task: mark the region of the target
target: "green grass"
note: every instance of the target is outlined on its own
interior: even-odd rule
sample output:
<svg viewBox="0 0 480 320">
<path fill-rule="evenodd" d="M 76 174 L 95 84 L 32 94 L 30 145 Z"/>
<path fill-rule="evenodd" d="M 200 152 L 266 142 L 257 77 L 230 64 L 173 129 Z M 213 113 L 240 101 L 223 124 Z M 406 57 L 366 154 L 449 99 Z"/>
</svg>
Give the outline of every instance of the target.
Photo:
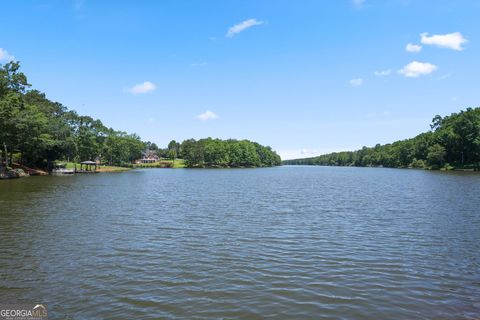
<svg viewBox="0 0 480 320">
<path fill-rule="evenodd" d="M 117 172 L 126 171 L 130 170 L 130 168 L 114 166 L 100 165 L 101 166 L 97 166 L 97 171 L 100 172 Z M 69 162 L 58 162 L 61 163 L 65 163 L 67 169 L 74 169 L 76 165 L 77 170 L 80 170 L 80 165 L 79 163 Z"/>
<path fill-rule="evenodd" d="M 176 159 L 175 161 L 174 168 L 184 168 L 186 167 L 185 163 L 183 159 Z"/>
<path fill-rule="evenodd" d="M 158 162 L 152 163 L 133 164 L 133 168 L 162 168 L 166 167 L 177 168 L 185 168 L 185 164 L 183 159 L 176 159 L 175 161 L 169 160 L 163 160 L 163 159 Z"/>
<path fill-rule="evenodd" d="M 130 168 L 122 167 L 112 166 L 102 165 L 96 168 L 99 170 L 97 171 L 102 172 L 118 172 L 131 170 Z"/>
<path fill-rule="evenodd" d="M 77 165 L 77 169 L 78 167 L 79 169 L 80 165 L 72 162 L 59 162 L 61 161 L 57 162 L 58 163 L 66 164 L 66 169 L 74 169 L 75 167 L 75 165 Z"/>
<path fill-rule="evenodd" d="M 183 159 L 177 159 L 173 162 L 172 160 L 161 160 L 158 162 L 154 163 L 138 164 L 134 164 L 129 167 L 125 167 L 113 166 L 103 165 L 97 166 L 97 172 L 118 172 L 130 170 L 133 168 L 161 168 L 166 166 L 164 165 L 171 166 L 174 168 L 185 168 L 185 164 Z M 57 161 L 57 163 L 61 163 L 66 164 L 66 169 L 73 169 L 76 167 L 80 171 L 80 164 L 73 162 L 67 162 Z"/>
</svg>

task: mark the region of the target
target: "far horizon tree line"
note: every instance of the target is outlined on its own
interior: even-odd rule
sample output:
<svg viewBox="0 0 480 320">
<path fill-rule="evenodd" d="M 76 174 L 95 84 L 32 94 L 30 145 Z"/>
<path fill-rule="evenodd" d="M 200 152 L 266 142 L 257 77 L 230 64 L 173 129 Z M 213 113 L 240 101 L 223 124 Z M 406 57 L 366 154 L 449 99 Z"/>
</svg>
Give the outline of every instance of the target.
<svg viewBox="0 0 480 320">
<path fill-rule="evenodd" d="M 480 107 L 475 108 L 468 108 L 444 117 L 438 115 L 433 118 L 430 131 L 422 133 L 413 138 L 382 145 L 378 144 L 373 147 L 364 147 L 360 150 L 352 151 L 336 152 L 315 157 L 282 161 L 284 164 L 307 165 L 361 166 L 379 166 L 397 168 L 408 167 L 437 169 L 454 167 L 475 169 L 480 170 Z"/>
</svg>

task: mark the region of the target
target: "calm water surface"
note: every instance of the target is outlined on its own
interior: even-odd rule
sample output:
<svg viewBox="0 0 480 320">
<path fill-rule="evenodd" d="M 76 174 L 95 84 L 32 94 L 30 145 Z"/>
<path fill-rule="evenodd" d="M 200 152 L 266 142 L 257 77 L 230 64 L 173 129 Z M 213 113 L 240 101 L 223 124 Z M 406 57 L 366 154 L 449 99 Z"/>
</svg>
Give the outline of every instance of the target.
<svg viewBox="0 0 480 320">
<path fill-rule="evenodd" d="M 69 177 L 38 177 L 0 182 L 0 301 L 46 303 L 52 319 L 424 319 L 480 319 L 480 175 L 389 169 L 315 167 L 281 167 L 268 169 L 213 170 L 152 169 L 113 174 L 81 175 Z"/>
</svg>

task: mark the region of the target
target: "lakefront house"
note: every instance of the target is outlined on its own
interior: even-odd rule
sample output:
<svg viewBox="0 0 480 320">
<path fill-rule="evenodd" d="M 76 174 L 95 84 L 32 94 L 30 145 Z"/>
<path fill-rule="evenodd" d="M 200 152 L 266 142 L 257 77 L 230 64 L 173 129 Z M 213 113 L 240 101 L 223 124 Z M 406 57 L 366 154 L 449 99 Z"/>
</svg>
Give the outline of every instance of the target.
<svg viewBox="0 0 480 320">
<path fill-rule="evenodd" d="M 155 152 L 151 150 L 147 150 L 144 152 L 142 152 L 142 158 L 137 160 L 136 162 L 137 164 L 144 163 L 154 163 L 159 161 L 159 158 Z"/>
</svg>

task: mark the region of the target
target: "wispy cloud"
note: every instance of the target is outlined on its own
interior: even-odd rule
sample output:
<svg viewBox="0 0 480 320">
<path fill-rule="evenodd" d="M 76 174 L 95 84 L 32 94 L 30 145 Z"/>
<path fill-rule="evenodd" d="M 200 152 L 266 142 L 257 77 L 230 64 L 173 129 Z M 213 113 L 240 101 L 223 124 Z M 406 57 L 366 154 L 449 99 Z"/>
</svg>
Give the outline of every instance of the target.
<svg viewBox="0 0 480 320">
<path fill-rule="evenodd" d="M 409 44 L 406 45 L 405 49 L 407 52 L 416 53 L 421 51 L 422 50 L 422 46 L 414 44 L 409 43 Z"/>
<path fill-rule="evenodd" d="M 391 74 L 392 72 L 392 70 L 390 69 L 385 69 L 387 70 L 383 70 L 375 71 L 374 74 L 376 76 L 387 76 Z"/>
<path fill-rule="evenodd" d="M 398 71 L 398 73 L 403 75 L 406 77 L 418 77 L 420 76 L 429 74 L 433 72 L 439 68 L 435 65 L 427 62 L 423 62 L 413 61 L 408 64 Z"/>
<path fill-rule="evenodd" d="M 362 78 L 358 78 L 354 79 L 351 79 L 349 82 L 351 86 L 357 87 L 363 85 L 364 81 Z"/>
<path fill-rule="evenodd" d="M 441 80 L 444 80 L 450 78 L 452 75 L 452 73 L 446 73 L 448 74 L 444 74 L 437 79 Z"/>
<path fill-rule="evenodd" d="M 248 19 L 229 28 L 225 36 L 230 38 L 243 31 L 254 26 L 256 26 L 264 24 L 264 22 L 263 21 L 259 21 L 255 19 Z"/>
<path fill-rule="evenodd" d="M 209 110 L 206 110 L 204 113 L 197 115 L 197 119 L 202 120 L 200 121 L 205 121 L 217 119 L 220 117 L 215 113 Z"/>
<path fill-rule="evenodd" d="M 142 82 L 144 83 L 134 85 L 134 86 L 127 90 L 129 92 L 133 94 L 144 94 L 156 90 L 156 85 L 153 83 L 149 81 Z"/>
<path fill-rule="evenodd" d="M 353 5 L 358 8 L 360 8 L 365 4 L 366 0 L 352 0 Z"/>
<path fill-rule="evenodd" d="M 15 60 L 15 57 L 7 52 L 5 49 L 1 48 L 0 49 L 0 61 L 10 61 Z"/>
<path fill-rule="evenodd" d="M 427 45 L 433 45 L 438 47 L 452 49 L 452 50 L 461 51 L 464 49 L 462 45 L 469 41 L 463 37 L 463 35 L 459 32 L 454 32 L 454 33 L 439 35 L 431 35 L 430 37 L 428 33 L 424 33 L 420 34 L 421 38 L 421 43 Z"/>
</svg>

